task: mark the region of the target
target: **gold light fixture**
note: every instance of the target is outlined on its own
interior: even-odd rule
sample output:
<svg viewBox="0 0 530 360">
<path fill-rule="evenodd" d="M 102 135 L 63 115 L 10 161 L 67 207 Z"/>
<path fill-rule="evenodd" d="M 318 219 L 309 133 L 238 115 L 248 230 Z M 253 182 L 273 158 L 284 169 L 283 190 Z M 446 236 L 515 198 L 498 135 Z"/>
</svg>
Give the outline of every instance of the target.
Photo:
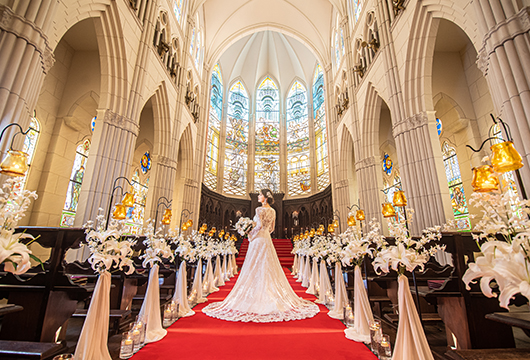
<svg viewBox="0 0 530 360">
<path fill-rule="evenodd" d="M 27 159 L 28 161 L 28 154 L 22 151 L 14 150 L 8 150 L 8 151 L 1 164 L 0 165 L 0 173 L 11 176 L 24 176 L 28 168 Z"/>
<path fill-rule="evenodd" d="M 407 204 L 407 200 L 403 190 L 399 190 L 395 192 L 393 198 L 393 206 L 396 207 L 405 207 Z"/>
<path fill-rule="evenodd" d="M 113 213 L 113 218 L 117 220 L 122 220 L 126 218 L 127 211 L 126 207 L 122 204 L 116 204 L 115 207 L 115 209 Z"/>
<path fill-rule="evenodd" d="M 332 224 L 334 223 L 332 223 L 328 225 L 328 233 L 332 233 L 330 234 L 334 233 L 335 229 L 334 225 Z"/>
<path fill-rule="evenodd" d="M 313 228 L 312 227 L 309 233 L 309 236 L 312 237 L 314 237 L 316 233 L 315 229 Z"/>
<path fill-rule="evenodd" d="M 335 229 L 339 227 L 339 223 L 337 219 L 336 219 L 334 220 L 333 220 L 332 224 Z"/>
<path fill-rule="evenodd" d="M 356 221 L 354 216 L 353 215 L 349 215 L 351 216 L 348 216 L 348 218 L 347 222 L 349 227 L 352 227 L 356 225 Z"/>
<path fill-rule="evenodd" d="M 231 234 L 227 233 L 225 235 L 225 240 L 226 240 L 230 239 L 230 235 Z"/>
<path fill-rule="evenodd" d="M 364 221 L 365 219 L 365 214 L 364 210 L 360 210 L 362 209 L 358 210 L 357 209 L 356 215 L 356 219 L 360 221 Z"/>
<path fill-rule="evenodd" d="M 507 141 L 493 145 L 489 148 L 493 151 L 491 162 L 495 172 L 504 173 L 510 171 L 516 170 L 523 167 L 522 157 L 521 156 L 514 147 L 514 146 L 512 141 Z"/>
<path fill-rule="evenodd" d="M 388 202 L 386 202 L 382 204 L 382 214 L 385 218 L 394 217 L 396 214 L 395 210 L 392 204 Z"/>
<path fill-rule="evenodd" d="M 123 205 L 127 207 L 131 207 L 134 206 L 135 201 L 134 196 L 132 193 L 127 192 L 123 197 L 122 202 Z"/>
<path fill-rule="evenodd" d="M 186 222 L 186 226 L 189 228 L 193 225 L 193 221 L 190 219 Z"/>
<path fill-rule="evenodd" d="M 222 230 L 218 233 L 218 237 L 221 239 L 222 239 L 225 233 L 225 232 L 226 231 Z"/>
<path fill-rule="evenodd" d="M 172 213 L 171 209 L 165 209 L 162 221 L 160 222 L 164 225 L 169 225 L 171 221 Z"/>
<path fill-rule="evenodd" d="M 495 176 L 493 166 L 489 165 L 483 165 L 478 167 L 473 168 L 473 173 L 472 184 L 474 191 L 479 192 L 490 192 L 499 189 L 499 179 Z"/>
</svg>

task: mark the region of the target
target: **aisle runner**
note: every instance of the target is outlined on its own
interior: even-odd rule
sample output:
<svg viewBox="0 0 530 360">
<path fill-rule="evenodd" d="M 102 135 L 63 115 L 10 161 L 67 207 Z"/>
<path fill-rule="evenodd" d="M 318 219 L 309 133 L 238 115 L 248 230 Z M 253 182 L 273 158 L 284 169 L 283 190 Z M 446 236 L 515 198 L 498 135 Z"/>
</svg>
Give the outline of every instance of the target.
<svg viewBox="0 0 530 360">
<path fill-rule="evenodd" d="M 210 295 L 207 303 L 197 305 L 193 309 L 197 313 L 193 316 L 180 319 L 168 329 L 168 335 L 159 342 L 148 344 L 134 356 L 132 360 L 207 359 L 227 359 L 231 360 L 246 359 L 323 359 L 375 360 L 377 359 L 365 345 L 348 340 L 344 336 L 344 325 L 338 320 L 331 319 L 327 314 L 328 310 L 325 306 L 319 305 L 321 312 L 311 319 L 271 323 L 250 323 L 232 322 L 211 318 L 203 314 L 201 309 L 209 303 L 223 300 L 235 284 L 236 276 L 217 292 Z M 315 297 L 305 293 L 305 289 L 284 269 L 291 285 L 298 295 L 314 301 Z"/>
</svg>

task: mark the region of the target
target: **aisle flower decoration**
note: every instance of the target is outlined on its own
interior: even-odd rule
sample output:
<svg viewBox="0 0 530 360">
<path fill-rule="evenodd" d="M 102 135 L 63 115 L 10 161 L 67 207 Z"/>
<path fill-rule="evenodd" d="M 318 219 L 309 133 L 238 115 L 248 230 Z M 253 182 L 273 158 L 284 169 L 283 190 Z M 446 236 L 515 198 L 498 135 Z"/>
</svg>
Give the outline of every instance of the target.
<svg viewBox="0 0 530 360">
<path fill-rule="evenodd" d="M 170 245 L 163 235 L 161 229 L 155 232 L 154 227 L 154 221 L 148 220 L 146 230 L 145 228 L 144 234 L 146 238 L 143 242 L 146 247 L 146 252 L 138 258 L 143 259 L 142 266 L 146 268 L 162 262 L 164 258 L 170 261 L 174 261 L 174 255 Z"/>
<path fill-rule="evenodd" d="M 371 250 L 371 242 L 368 237 L 362 237 L 359 229 L 355 227 L 349 227 L 345 232 L 341 234 L 342 242 L 346 245 L 341 249 L 340 256 L 340 260 L 344 266 L 360 266 L 362 263 L 366 255 L 372 257 L 373 248 Z"/>
<path fill-rule="evenodd" d="M 473 193 L 470 198 L 469 203 L 482 209 L 482 218 L 475 226 L 473 230 L 481 233 L 472 235 L 480 249 L 482 255 L 477 257 L 475 262 L 470 262 L 463 278 L 466 288 L 470 289 L 469 284 L 480 278 L 480 288 L 486 297 L 497 297 L 493 290 L 496 286 L 492 283 L 494 279 L 500 292 L 499 298 L 500 306 L 507 309 L 511 299 L 519 293 L 530 300 L 530 207 L 530 200 L 520 200 L 515 194 L 508 192 L 503 194 L 495 193 Z"/>
<path fill-rule="evenodd" d="M 30 239 L 30 242 L 36 239 L 30 234 L 24 233 L 15 233 L 19 220 L 24 217 L 32 198 L 37 200 L 37 194 L 32 191 L 16 189 L 17 179 L 10 178 L 5 182 L 0 190 L 0 222 L 3 226 L 0 230 L 0 264 L 4 264 L 4 271 L 19 275 L 28 271 L 31 267 L 30 258 L 39 263 L 42 262 L 32 254 L 27 245 L 20 242 L 23 239 Z"/>
</svg>

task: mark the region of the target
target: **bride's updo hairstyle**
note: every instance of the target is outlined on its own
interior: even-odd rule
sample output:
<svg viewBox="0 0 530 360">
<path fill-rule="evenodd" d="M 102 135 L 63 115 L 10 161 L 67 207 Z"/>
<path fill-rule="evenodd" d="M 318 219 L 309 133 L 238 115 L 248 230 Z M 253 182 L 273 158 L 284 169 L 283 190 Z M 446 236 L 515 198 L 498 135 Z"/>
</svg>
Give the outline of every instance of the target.
<svg viewBox="0 0 530 360">
<path fill-rule="evenodd" d="M 268 204 L 271 205 L 274 203 L 273 192 L 268 189 L 263 189 L 262 188 L 261 193 L 266 199 Z"/>
</svg>

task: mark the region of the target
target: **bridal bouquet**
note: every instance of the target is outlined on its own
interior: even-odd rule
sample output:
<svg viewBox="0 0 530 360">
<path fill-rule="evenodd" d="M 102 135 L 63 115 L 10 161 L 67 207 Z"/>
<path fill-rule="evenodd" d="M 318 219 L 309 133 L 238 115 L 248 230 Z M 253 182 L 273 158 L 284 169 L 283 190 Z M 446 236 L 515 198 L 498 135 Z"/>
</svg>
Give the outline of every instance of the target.
<svg viewBox="0 0 530 360">
<path fill-rule="evenodd" d="M 86 242 L 91 254 L 88 260 L 94 271 L 101 274 L 114 268 L 121 270 L 125 267 L 127 267 L 126 275 L 130 275 L 134 270 L 134 265 L 131 258 L 133 253 L 132 247 L 136 244 L 136 240 L 129 238 L 124 235 L 127 230 L 123 228 L 123 224 L 114 220 L 110 222 L 108 229 L 105 229 L 106 222 L 105 217 L 102 213 L 103 209 L 99 208 L 99 213 L 97 217 L 95 227 L 93 221 L 89 221 L 85 224 Z"/>
<path fill-rule="evenodd" d="M 481 234 L 472 234 L 483 255 L 477 257 L 475 263 L 471 262 L 462 279 L 468 289 L 470 284 L 476 279 L 481 278 L 480 283 L 481 291 L 488 297 L 497 297 L 491 290 L 495 285 L 491 283 L 493 279 L 498 286 L 500 306 L 507 309 L 511 298 L 519 293 L 530 300 L 530 222 L 529 218 L 530 210 L 530 200 L 521 200 L 513 193 L 507 192 L 503 194 L 487 193 L 473 193 L 470 198 L 469 203 L 482 209 L 483 217 L 473 228 Z"/>
<path fill-rule="evenodd" d="M 146 268 L 150 265 L 152 266 L 157 263 L 161 263 L 163 259 L 167 259 L 170 261 L 174 261 L 174 255 L 172 250 L 165 238 L 162 234 L 160 229 L 156 233 L 154 230 L 154 221 L 148 220 L 144 235 L 146 236 L 146 240 L 143 242 L 146 247 L 146 253 L 142 255 L 138 258 L 143 259 L 142 267 Z"/>
<path fill-rule="evenodd" d="M 405 270 L 412 272 L 417 266 L 423 271 L 425 263 L 439 250 L 445 249 L 445 246 L 435 245 L 427 246 L 430 242 L 439 240 L 441 237 L 440 226 L 425 229 L 420 239 L 416 240 L 411 237 L 406 226 L 407 221 L 410 224 L 412 220 L 403 220 L 395 223 L 389 222 L 389 234 L 395 238 L 395 245 L 389 245 L 384 239 L 375 234 L 371 234 L 379 243 L 375 245 L 378 247 L 373 263 L 374 269 L 378 276 L 382 272 L 388 273 L 390 270 L 394 270 L 400 275 L 404 274 Z M 408 219 L 412 219 L 413 213 L 413 209 L 407 209 L 407 215 Z"/>
<path fill-rule="evenodd" d="M 235 230 L 242 236 L 248 236 L 248 235 L 256 225 L 256 223 L 249 218 L 245 217 L 241 217 L 235 225 Z"/>
<path fill-rule="evenodd" d="M 16 185 L 17 181 L 14 179 L 8 179 L 3 185 L 0 191 L 0 264 L 4 264 L 4 271 L 10 272 L 17 275 L 23 274 L 31 268 L 30 259 L 34 260 L 41 263 L 39 259 L 32 255 L 26 244 L 19 242 L 23 239 L 35 239 L 32 235 L 25 233 L 15 233 L 18 221 L 25 216 L 25 212 L 31 202 L 31 198 L 37 199 L 37 193 L 26 190 L 16 190 Z"/>
</svg>

